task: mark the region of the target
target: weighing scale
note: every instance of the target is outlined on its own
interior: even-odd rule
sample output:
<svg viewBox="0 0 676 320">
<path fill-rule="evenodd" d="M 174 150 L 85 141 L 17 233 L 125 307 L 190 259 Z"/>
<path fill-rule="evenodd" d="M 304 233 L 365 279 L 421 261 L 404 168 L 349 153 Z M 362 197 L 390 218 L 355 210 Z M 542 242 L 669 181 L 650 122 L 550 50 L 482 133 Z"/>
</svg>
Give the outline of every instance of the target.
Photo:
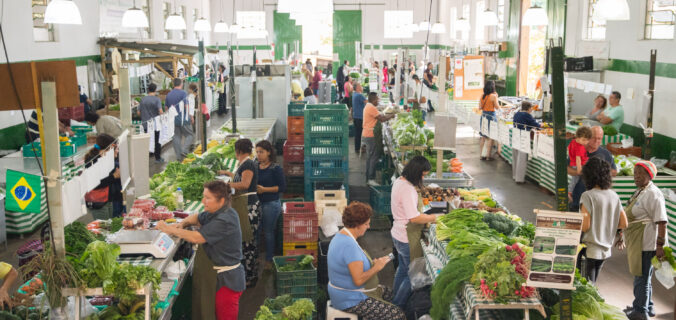
<svg viewBox="0 0 676 320">
<path fill-rule="evenodd" d="M 156 258 L 166 258 L 175 245 L 174 240 L 168 235 L 158 230 L 120 230 L 116 235 L 112 242 L 118 244 L 121 250 L 121 254 L 150 254 Z"/>
</svg>

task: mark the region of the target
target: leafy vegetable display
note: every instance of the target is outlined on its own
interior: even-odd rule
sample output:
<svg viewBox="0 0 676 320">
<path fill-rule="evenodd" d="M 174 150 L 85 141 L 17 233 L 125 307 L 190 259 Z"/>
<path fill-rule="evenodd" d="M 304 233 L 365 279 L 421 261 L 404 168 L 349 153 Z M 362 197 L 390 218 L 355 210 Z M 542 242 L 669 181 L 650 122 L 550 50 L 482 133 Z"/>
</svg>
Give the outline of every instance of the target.
<svg viewBox="0 0 676 320">
<path fill-rule="evenodd" d="M 633 170 L 636 163 L 642 159 L 632 156 L 619 155 L 614 157 L 614 161 L 618 171 L 618 176 L 633 176 Z"/>
<path fill-rule="evenodd" d="M 74 262 L 75 267 L 85 283 L 87 287 L 94 288 L 103 286 L 105 282 L 111 278 L 114 270 L 117 266 L 117 258 L 120 253 L 120 247 L 116 244 L 108 244 L 102 241 L 96 241 L 89 244 L 80 259 Z"/>
<path fill-rule="evenodd" d="M 511 219 L 505 215 L 500 214 L 496 213 L 487 213 L 489 212 L 483 214 L 483 221 L 489 225 L 489 226 L 497 231 L 506 235 L 510 235 L 519 227 L 519 223 Z"/>
<path fill-rule="evenodd" d="M 175 210 L 177 206 L 176 198 L 174 194 L 178 187 L 182 189 L 185 200 L 197 201 L 201 199 L 203 190 L 203 184 L 208 181 L 213 180 L 215 175 L 207 166 L 199 165 L 199 161 L 192 164 L 183 164 L 176 162 L 170 162 L 164 172 L 154 175 L 150 182 L 150 186 L 152 190 L 151 195 L 159 204 L 165 206 L 170 210 Z"/>
<path fill-rule="evenodd" d="M 264 304 L 256 314 L 254 320 L 305 320 L 311 317 L 315 310 L 315 306 L 312 300 L 303 298 L 295 301 L 288 295 L 284 295 L 273 299 L 266 299 Z"/>
<path fill-rule="evenodd" d="M 159 288 L 161 280 L 161 273 L 149 266 L 137 265 L 132 265 L 124 263 L 114 269 L 109 281 L 106 281 L 103 286 L 104 294 L 111 294 L 119 298 L 121 303 L 131 303 L 137 299 L 136 291 L 142 288 L 146 283 L 151 283 L 153 292 L 156 292 Z"/>
<path fill-rule="evenodd" d="M 518 243 L 512 245 L 495 247 L 491 248 L 483 253 L 478 257 L 478 261 L 475 265 L 475 272 L 472 278 L 472 282 L 480 291 L 485 297 L 492 298 L 500 302 L 506 302 L 507 299 L 520 298 L 530 298 L 535 292 L 535 288 L 524 286 L 529 270 L 527 254 Z M 527 246 L 525 251 L 530 251 Z"/>
<path fill-rule="evenodd" d="M 619 133 L 615 127 L 611 125 L 605 125 L 607 126 L 603 126 L 602 129 L 604 133 L 604 135 L 609 136 L 613 136 L 618 134 Z"/>
<path fill-rule="evenodd" d="M 65 242 L 66 252 L 74 255 L 79 257 L 83 254 L 88 245 L 94 241 L 99 240 L 94 234 L 87 229 L 85 224 L 76 221 L 64 227 Z"/>
<path fill-rule="evenodd" d="M 615 320 L 627 320 L 626 315 L 619 308 L 607 304 L 600 295 L 596 287 L 580 276 L 579 270 L 576 269 L 574 281 L 575 291 L 572 292 L 572 297 L 573 319 L 592 319 Z M 558 302 L 559 298 L 555 291 L 549 290 L 547 296 L 543 296 L 543 300 L 547 297 L 545 305 L 552 303 L 557 303 L 547 310 L 549 316 L 548 319 L 556 320 L 560 320 L 560 308 Z"/>
<path fill-rule="evenodd" d="M 299 261 L 295 261 L 279 267 L 278 270 L 284 272 L 302 270 L 309 270 L 313 269 L 313 265 L 312 264 L 314 260 L 314 257 L 310 255 L 306 255 Z"/>
</svg>

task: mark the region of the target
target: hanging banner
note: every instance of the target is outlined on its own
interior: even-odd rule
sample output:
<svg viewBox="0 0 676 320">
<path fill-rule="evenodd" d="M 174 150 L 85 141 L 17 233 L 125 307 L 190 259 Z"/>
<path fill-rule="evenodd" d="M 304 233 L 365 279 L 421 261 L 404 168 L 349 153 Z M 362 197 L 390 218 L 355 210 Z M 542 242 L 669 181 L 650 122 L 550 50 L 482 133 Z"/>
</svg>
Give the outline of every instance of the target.
<svg viewBox="0 0 676 320">
<path fill-rule="evenodd" d="M 554 146 L 553 137 L 546 134 L 540 134 L 537 140 L 538 144 L 537 153 L 534 155 L 545 160 L 549 161 L 553 163 L 554 161 Z"/>
<path fill-rule="evenodd" d="M 41 209 L 41 178 L 42 177 L 8 169 L 7 170 L 6 177 L 7 195 L 5 199 L 5 209 L 9 211 L 18 212 L 35 213 L 39 213 Z"/>
<path fill-rule="evenodd" d="M 512 131 L 511 141 L 511 145 L 512 149 L 520 150 L 520 136 L 521 130 L 517 129 L 518 128 L 513 128 Z"/>
<path fill-rule="evenodd" d="M 499 121 L 498 125 L 499 129 L 498 128 L 499 134 L 499 139 L 500 143 L 507 146 L 511 146 L 510 133 L 510 127 L 509 125 Z"/>
<path fill-rule="evenodd" d="M 498 140 L 499 139 L 499 135 L 498 122 L 494 120 L 490 122 L 489 127 L 489 137 L 494 140 Z"/>
<path fill-rule="evenodd" d="M 533 247 L 533 254 L 527 286 L 568 290 L 574 290 L 573 282 L 583 219 L 582 213 L 540 210 L 535 210 L 536 216 L 536 229 Z"/>
<path fill-rule="evenodd" d="M 532 151 L 531 146 L 530 131 L 526 130 L 519 129 L 520 133 L 520 146 L 519 150 L 528 154 L 531 154 Z"/>
</svg>

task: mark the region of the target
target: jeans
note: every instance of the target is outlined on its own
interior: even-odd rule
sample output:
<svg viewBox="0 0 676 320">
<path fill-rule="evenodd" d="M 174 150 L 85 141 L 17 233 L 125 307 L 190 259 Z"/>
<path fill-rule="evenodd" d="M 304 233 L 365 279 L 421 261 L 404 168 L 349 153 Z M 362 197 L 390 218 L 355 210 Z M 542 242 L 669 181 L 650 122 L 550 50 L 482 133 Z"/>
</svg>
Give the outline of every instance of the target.
<svg viewBox="0 0 676 320">
<path fill-rule="evenodd" d="M 404 309 L 412 290 L 408 272 L 410 261 L 410 251 L 409 244 L 401 242 L 393 238 L 393 242 L 398 254 L 398 260 L 399 264 L 395 274 L 393 287 L 394 297 L 392 303 Z"/>
<path fill-rule="evenodd" d="M 572 191 L 570 190 L 568 191 L 572 192 L 572 197 L 573 201 L 569 204 L 569 210 L 572 212 L 577 212 L 579 211 L 580 201 L 581 196 L 586 190 L 586 188 L 583 183 L 581 179 L 580 178 Z"/>
<path fill-rule="evenodd" d="M 361 142 L 362 138 L 361 135 L 362 133 L 363 119 L 353 119 L 355 131 L 355 139 L 354 137 L 355 145 L 355 149 L 354 149 L 356 153 L 360 153 L 359 152 L 361 148 Z"/>
<path fill-rule="evenodd" d="M 122 201 L 111 201 L 112 205 L 112 216 L 113 218 L 118 217 L 122 217 L 122 213 L 126 213 L 126 206 L 124 206 Z"/>
<path fill-rule="evenodd" d="M 175 126 L 175 129 L 173 139 L 173 145 L 176 156 L 177 161 L 182 161 L 189 151 L 188 148 L 192 144 L 194 137 L 194 133 L 192 129 L 192 125 L 188 123 L 181 126 Z"/>
<path fill-rule="evenodd" d="M 274 201 L 266 202 L 261 202 L 262 221 L 263 231 L 265 237 L 266 257 L 266 261 L 272 261 L 274 255 L 276 244 L 276 237 L 277 221 L 282 211 L 281 203 L 279 199 Z"/>
<path fill-rule="evenodd" d="M 376 143 L 374 137 L 364 137 L 363 140 L 366 145 L 367 156 L 366 165 L 366 174 L 367 180 L 371 180 L 375 179 L 376 171 L 377 156 L 376 151 Z"/>
<path fill-rule="evenodd" d="M 162 147 L 159 141 L 160 139 L 160 131 L 155 131 L 154 134 L 154 156 L 156 160 L 160 160 L 161 158 L 161 149 Z"/>
<path fill-rule="evenodd" d="M 648 310 L 653 307 L 652 292 L 652 287 L 651 280 L 653 272 L 653 267 L 650 260 L 656 255 L 656 251 L 642 251 L 642 276 L 634 278 L 634 290 L 633 312 L 644 315 L 648 318 Z"/>
<path fill-rule="evenodd" d="M 590 258 L 586 258 L 586 266 L 585 275 L 586 279 L 590 281 L 595 284 L 598 280 L 599 274 L 605 261 L 606 260 L 599 260 Z"/>
</svg>

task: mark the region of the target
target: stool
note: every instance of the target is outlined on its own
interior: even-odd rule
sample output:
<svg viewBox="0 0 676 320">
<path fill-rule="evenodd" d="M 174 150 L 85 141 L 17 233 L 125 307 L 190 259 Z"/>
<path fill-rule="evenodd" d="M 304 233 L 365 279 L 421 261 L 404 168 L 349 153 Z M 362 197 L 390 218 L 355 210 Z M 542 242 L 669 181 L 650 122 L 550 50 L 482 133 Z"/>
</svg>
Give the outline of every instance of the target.
<svg viewBox="0 0 676 320">
<path fill-rule="evenodd" d="M 348 313 L 331 307 L 331 301 L 329 300 L 327 301 L 326 310 L 326 320 L 358 320 L 358 316 L 354 314 Z"/>
</svg>

